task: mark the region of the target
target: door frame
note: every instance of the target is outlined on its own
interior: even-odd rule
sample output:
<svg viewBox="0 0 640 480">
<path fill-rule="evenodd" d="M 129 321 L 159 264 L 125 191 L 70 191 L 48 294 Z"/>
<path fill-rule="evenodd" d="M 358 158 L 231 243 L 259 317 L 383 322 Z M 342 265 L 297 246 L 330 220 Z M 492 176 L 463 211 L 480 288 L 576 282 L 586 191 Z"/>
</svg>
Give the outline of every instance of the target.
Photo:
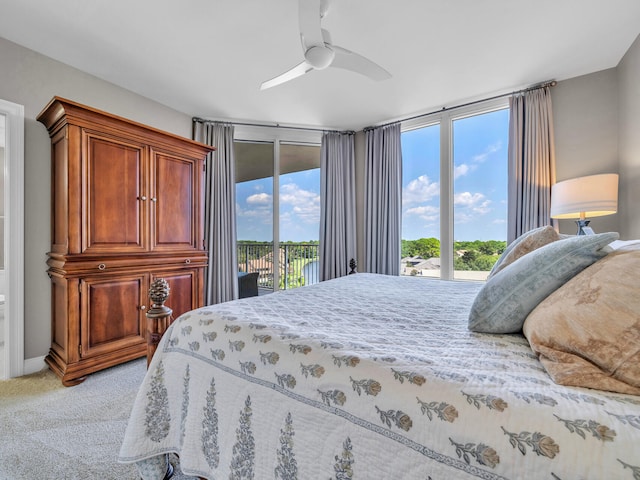
<svg viewBox="0 0 640 480">
<path fill-rule="evenodd" d="M 5 368 L 0 378 L 9 378 L 23 375 L 24 371 L 24 106 L 0 99 L 0 114 L 5 115 L 5 151 L 4 174 L 4 211 L 5 215 L 4 232 L 5 266 L 5 315 L 4 330 L 5 345 L 3 351 Z"/>
</svg>

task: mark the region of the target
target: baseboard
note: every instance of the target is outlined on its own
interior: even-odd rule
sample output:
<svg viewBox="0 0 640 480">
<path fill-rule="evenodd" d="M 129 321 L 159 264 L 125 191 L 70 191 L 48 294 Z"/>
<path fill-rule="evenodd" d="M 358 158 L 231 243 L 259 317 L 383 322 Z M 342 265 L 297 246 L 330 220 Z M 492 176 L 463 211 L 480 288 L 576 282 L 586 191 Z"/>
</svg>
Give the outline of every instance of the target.
<svg viewBox="0 0 640 480">
<path fill-rule="evenodd" d="M 48 367 L 44 361 L 45 355 L 40 357 L 36 357 L 28 359 L 25 359 L 24 364 L 24 370 L 23 374 L 26 375 L 37 372 Z"/>
</svg>

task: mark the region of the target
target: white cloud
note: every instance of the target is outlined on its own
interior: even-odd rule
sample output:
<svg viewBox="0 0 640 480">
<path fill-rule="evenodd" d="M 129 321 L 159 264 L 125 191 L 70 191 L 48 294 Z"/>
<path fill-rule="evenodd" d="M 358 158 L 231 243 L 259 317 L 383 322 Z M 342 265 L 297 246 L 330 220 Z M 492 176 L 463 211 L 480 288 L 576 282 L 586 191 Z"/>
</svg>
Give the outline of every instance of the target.
<svg viewBox="0 0 640 480">
<path fill-rule="evenodd" d="M 300 188 L 296 183 L 288 183 L 280 186 L 280 202 L 282 203 L 297 204 L 301 202 L 317 202 L 319 205 L 320 199 L 320 194 Z"/>
<path fill-rule="evenodd" d="M 288 183 L 281 186 L 280 191 L 280 201 L 281 205 L 288 205 L 292 207 L 290 216 L 281 215 L 281 219 L 290 220 L 294 222 L 298 219 L 310 224 L 315 224 L 319 223 L 320 215 L 320 194 L 300 188 L 296 183 Z"/>
<path fill-rule="evenodd" d="M 431 200 L 434 197 L 438 196 L 440 191 L 439 182 L 431 182 L 428 176 L 422 175 L 413 180 L 404 188 L 402 200 L 405 205 L 421 203 Z"/>
<path fill-rule="evenodd" d="M 236 217 L 243 217 L 254 218 L 262 223 L 267 224 L 272 222 L 272 205 L 258 205 L 253 208 L 246 209 L 236 208 Z"/>
<path fill-rule="evenodd" d="M 460 164 L 462 165 L 455 166 L 454 169 L 454 179 L 456 179 L 467 174 L 467 173 L 473 169 L 473 167 L 469 167 L 469 166 L 465 164 Z"/>
<path fill-rule="evenodd" d="M 483 193 L 479 193 L 462 192 L 454 195 L 454 205 L 463 208 L 467 209 L 475 214 L 483 215 L 491 211 L 490 205 L 492 200 L 487 199 Z M 460 216 L 460 212 L 455 215 Z"/>
<path fill-rule="evenodd" d="M 247 197 L 246 202 L 249 205 L 268 205 L 272 204 L 272 195 L 265 193 L 257 193 L 259 194 L 254 194 Z"/>
<path fill-rule="evenodd" d="M 474 219 L 475 218 L 473 215 L 466 213 L 456 212 L 455 214 L 454 223 L 459 224 L 463 224 L 468 223 Z"/>
<path fill-rule="evenodd" d="M 454 195 L 454 204 L 461 206 L 472 206 L 482 201 L 486 197 L 481 193 L 462 192 Z"/>
<path fill-rule="evenodd" d="M 247 206 L 245 210 L 238 204 L 236 204 L 236 216 L 252 219 L 251 221 L 266 225 L 271 224 L 272 220 L 273 205 L 272 200 L 272 195 L 265 193 L 259 193 L 248 196 L 245 201 Z"/>
<path fill-rule="evenodd" d="M 491 201 L 487 199 L 487 200 L 483 201 L 480 205 L 475 206 L 472 208 L 473 212 L 482 215 L 489 213 L 492 209 L 490 207 Z"/>
<path fill-rule="evenodd" d="M 495 142 L 497 143 L 487 146 L 483 152 L 472 157 L 472 161 L 474 164 L 470 165 L 464 163 L 456 166 L 455 165 L 453 174 L 455 179 L 468 174 L 469 173 L 474 171 L 479 167 L 475 164 L 484 163 L 490 155 L 502 149 L 502 142 Z"/>
<path fill-rule="evenodd" d="M 439 208 L 434 206 L 418 206 L 420 207 L 416 207 L 410 208 L 406 210 L 406 214 L 410 214 L 423 215 L 428 214 L 439 213 Z"/>
<path fill-rule="evenodd" d="M 414 215 L 425 221 L 433 221 L 439 219 L 439 207 L 433 206 L 420 206 L 416 207 L 410 208 L 405 211 L 405 215 Z"/>
<path fill-rule="evenodd" d="M 499 141 L 495 143 L 488 146 L 483 152 L 479 154 L 474 156 L 472 160 L 477 163 L 481 163 L 487 160 L 490 155 L 501 150 L 502 148 L 502 143 L 503 142 Z"/>
</svg>

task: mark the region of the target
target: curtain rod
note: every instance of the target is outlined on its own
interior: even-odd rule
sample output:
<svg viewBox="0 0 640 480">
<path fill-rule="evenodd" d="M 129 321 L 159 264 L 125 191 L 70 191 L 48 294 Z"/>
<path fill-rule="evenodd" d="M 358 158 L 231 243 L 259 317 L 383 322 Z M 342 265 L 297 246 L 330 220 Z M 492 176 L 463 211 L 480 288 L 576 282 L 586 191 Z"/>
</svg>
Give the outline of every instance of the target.
<svg viewBox="0 0 640 480">
<path fill-rule="evenodd" d="M 365 131 L 377 128 L 384 127 L 398 123 L 409 121 L 435 114 L 473 105 L 509 96 L 516 95 L 543 88 L 548 87 L 553 87 L 558 83 L 554 80 L 550 80 L 536 85 L 519 90 L 494 96 L 457 105 L 450 107 L 443 107 L 439 109 L 405 118 L 391 122 L 367 127 L 362 130 Z"/>
<path fill-rule="evenodd" d="M 365 127 L 362 131 L 388 126 L 393 124 L 412 120 L 438 113 L 468 106 L 505 97 L 515 95 L 542 88 L 555 86 L 558 83 L 554 80 L 550 80 L 539 84 L 516 91 L 474 101 L 450 107 L 443 107 L 440 109 L 429 112 L 416 115 L 402 119 L 374 126 Z M 281 125 L 277 123 L 275 124 L 266 124 L 241 122 L 209 120 L 198 117 L 192 117 L 192 122 L 207 123 L 224 123 L 236 126 L 246 126 L 268 128 L 277 128 L 307 131 L 315 131 L 331 133 L 356 134 L 351 130 L 341 131 L 333 129 L 325 129 L 310 127 L 301 127 Z"/>
<path fill-rule="evenodd" d="M 230 124 L 236 126 L 246 126 L 268 128 L 276 128 L 297 130 L 308 131 L 314 131 L 332 133 L 338 133 L 355 134 L 355 132 L 350 130 L 344 131 L 340 131 L 332 129 L 326 129 L 310 127 L 303 127 L 289 126 L 278 124 L 267 124 L 253 123 L 241 122 L 225 121 L 209 120 L 198 117 L 192 117 L 192 121 L 202 123 L 223 123 Z"/>
</svg>

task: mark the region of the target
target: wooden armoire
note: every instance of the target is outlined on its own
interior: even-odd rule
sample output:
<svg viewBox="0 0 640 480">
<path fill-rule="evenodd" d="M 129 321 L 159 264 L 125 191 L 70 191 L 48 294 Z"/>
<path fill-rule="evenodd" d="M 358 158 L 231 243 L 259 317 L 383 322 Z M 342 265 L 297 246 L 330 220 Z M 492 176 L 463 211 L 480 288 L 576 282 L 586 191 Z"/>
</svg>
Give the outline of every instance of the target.
<svg viewBox="0 0 640 480">
<path fill-rule="evenodd" d="M 173 311 L 173 318 L 204 303 L 204 271 L 208 261 L 203 238 L 204 210 L 204 158 L 214 148 L 55 96 L 37 118 L 48 129 L 52 145 L 52 244 L 47 263 L 52 285 L 52 343 L 46 362 L 67 386 L 78 384 L 90 373 L 146 355 L 146 310 L 149 306 L 148 289 L 152 280 L 162 277 L 169 283 L 171 293 L 167 304 Z"/>
</svg>

